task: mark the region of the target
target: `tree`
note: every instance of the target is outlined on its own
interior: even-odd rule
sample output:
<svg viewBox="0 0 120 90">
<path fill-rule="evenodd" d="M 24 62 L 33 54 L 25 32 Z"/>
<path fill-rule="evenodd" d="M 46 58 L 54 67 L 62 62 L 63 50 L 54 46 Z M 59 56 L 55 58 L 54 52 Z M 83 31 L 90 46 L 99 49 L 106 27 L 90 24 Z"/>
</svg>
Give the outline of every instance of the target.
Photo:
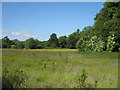
<svg viewBox="0 0 120 90">
<path fill-rule="evenodd" d="M 11 48 L 11 46 L 13 43 L 8 37 L 7 35 L 6 37 L 2 38 L 2 48 Z"/>
<path fill-rule="evenodd" d="M 23 49 L 24 47 L 24 42 L 20 41 L 16 44 L 16 47 L 19 49 Z"/>
<path fill-rule="evenodd" d="M 43 47 L 44 48 L 48 48 L 49 46 L 49 45 L 48 41 L 42 41 L 41 43 Z"/>
<path fill-rule="evenodd" d="M 2 48 L 2 39 L 0 39 L 0 48 Z"/>
<path fill-rule="evenodd" d="M 33 49 L 37 48 L 37 44 L 35 40 L 32 38 L 30 38 L 26 40 L 25 43 L 25 48 L 29 49 Z"/>
<path fill-rule="evenodd" d="M 15 40 L 11 40 L 16 46 L 19 41 L 18 39 L 13 39 Z"/>
<path fill-rule="evenodd" d="M 13 44 L 11 48 L 22 49 L 24 48 L 24 41 L 19 41 L 18 39 L 14 39 L 13 41 L 12 39 Z"/>
<path fill-rule="evenodd" d="M 16 49 L 17 49 L 17 46 L 13 44 L 12 46 L 11 44 L 11 48 Z"/>
<path fill-rule="evenodd" d="M 36 39 L 35 38 L 36 48 L 41 49 L 44 47 L 44 44 L 40 41 Z"/>
<path fill-rule="evenodd" d="M 48 45 L 53 48 L 54 48 L 58 47 L 59 43 L 58 45 L 58 39 L 56 34 L 54 32 L 50 37 L 50 39 L 48 41 Z"/>
<path fill-rule="evenodd" d="M 77 32 L 73 32 L 75 33 L 70 34 L 67 39 L 66 42 L 66 44 L 67 48 L 74 49 L 76 48 L 76 44 L 79 39 L 79 34 Z"/>
<path fill-rule="evenodd" d="M 119 42 L 120 36 L 118 36 L 120 32 L 120 15 L 119 17 L 120 13 L 120 1 L 118 2 L 106 2 L 105 1 L 104 6 L 96 16 L 94 19 L 95 20 L 94 27 L 94 35 L 97 35 L 98 39 L 99 37 L 101 38 L 105 41 L 103 42 L 107 42 L 107 39 L 110 35 L 109 31 L 110 32 L 116 32 L 117 38 L 116 36 L 117 40 L 116 38 L 116 43 Z"/>
<path fill-rule="evenodd" d="M 66 41 L 67 37 L 66 36 L 63 36 L 59 37 L 58 41 L 59 39 L 59 45 L 61 48 L 65 48 L 66 44 Z"/>
<path fill-rule="evenodd" d="M 80 29 L 77 29 L 77 33 L 79 36 L 80 32 Z"/>
<path fill-rule="evenodd" d="M 112 36 L 111 35 L 110 32 L 114 32 L 116 37 L 115 39 L 115 43 L 114 48 L 113 46 L 114 50 L 118 51 L 118 48 L 120 44 L 120 34 L 119 36 L 120 30 L 120 1 L 118 2 L 106 2 L 104 3 L 104 7 L 99 11 L 101 12 L 97 14 L 95 18 L 95 22 L 96 21 L 94 25 L 94 34 L 95 34 L 99 37 L 97 38 L 101 37 L 103 39 L 107 46 L 108 48 L 108 37 Z"/>
<path fill-rule="evenodd" d="M 91 26 L 86 26 L 88 27 L 84 27 L 84 28 L 80 33 L 79 39 L 80 38 L 86 40 L 87 39 L 88 40 L 92 37 L 93 27 Z"/>
<path fill-rule="evenodd" d="M 77 41 L 76 46 L 79 51 L 85 51 L 85 49 L 86 45 L 84 40 L 82 39 L 84 38 L 81 38 Z"/>
</svg>

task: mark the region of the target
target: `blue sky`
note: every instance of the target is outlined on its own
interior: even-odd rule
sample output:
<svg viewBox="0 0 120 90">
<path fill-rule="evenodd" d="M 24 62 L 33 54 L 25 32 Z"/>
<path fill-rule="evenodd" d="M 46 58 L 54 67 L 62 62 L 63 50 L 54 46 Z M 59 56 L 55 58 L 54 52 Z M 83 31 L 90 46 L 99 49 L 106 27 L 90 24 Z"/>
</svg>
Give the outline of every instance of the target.
<svg viewBox="0 0 120 90">
<path fill-rule="evenodd" d="M 102 8 L 104 3 L 102 2 L 61 2 L 20 2 L 3 2 L 2 5 L 2 30 L 3 37 L 7 35 L 10 39 L 26 40 L 28 38 L 32 37 L 36 38 L 41 41 L 48 40 L 50 36 L 52 33 L 56 33 L 57 35 L 57 37 L 65 35 L 67 36 L 72 33 L 76 31 L 79 28 L 81 30 L 86 26 L 93 25 L 94 23 L 94 18 L 97 12 L 98 14 L 101 8 Z"/>
</svg>

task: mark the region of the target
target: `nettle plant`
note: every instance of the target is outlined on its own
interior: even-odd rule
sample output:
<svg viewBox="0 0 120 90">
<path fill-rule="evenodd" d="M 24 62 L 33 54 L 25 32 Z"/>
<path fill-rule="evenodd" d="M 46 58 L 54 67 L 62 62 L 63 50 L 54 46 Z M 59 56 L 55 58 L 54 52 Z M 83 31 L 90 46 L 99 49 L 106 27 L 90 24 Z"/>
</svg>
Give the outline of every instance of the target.
<svg viewBox="0 0 120 90">
<path fill-rule="evenodd" d="M 115 44 L 115 36 L 114 32 L 110 32 L 110 35 L 107 39 L 107 51 L 111 52 L 115 46 L 116 42 Z"/>
</svg>

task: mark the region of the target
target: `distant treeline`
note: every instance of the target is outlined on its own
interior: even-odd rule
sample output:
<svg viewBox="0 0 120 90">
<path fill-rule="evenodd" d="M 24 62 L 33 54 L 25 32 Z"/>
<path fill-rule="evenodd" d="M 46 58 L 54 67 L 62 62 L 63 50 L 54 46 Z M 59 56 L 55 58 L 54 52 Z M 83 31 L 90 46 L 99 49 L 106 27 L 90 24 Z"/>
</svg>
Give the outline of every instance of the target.
<svg viewBox="0 0 120 90">
<path fill-rule="evenodd" d="M 58 39 L 57 36 L 54 32 L 52 35 L 50 35 L 49 41 L 40 41 L 36 39 L 32 38 L 30 38 L 25 41 L 20 41 L 16 39 L 14 40 L 10 40 L 7 36 L 1 39 L 2 41 L 1 47 L 4 48 L 8 48 L 25 49 L 23 48 L 30 49 L 34 49 L 51 48 L 68 48 L 73 49 L 78 48 L 80 52 L 81 51 L 87 51 L 85 50 L 95 51 L 100 51 L 98 52 L 107 51 L 118 51 L 118 49 L 120 45 L 120 1 L 118 2 L 106 2 L 105 1 L 104 6 L 96 16 L 95 19 L 94 17 L 95 22 L 93 26 L 88 26 L 86 27 L 82 30 L 77 29 L 76 32 L 74 32 L 67 37 L 68 36 L 60 36 Z"/>
</svg>

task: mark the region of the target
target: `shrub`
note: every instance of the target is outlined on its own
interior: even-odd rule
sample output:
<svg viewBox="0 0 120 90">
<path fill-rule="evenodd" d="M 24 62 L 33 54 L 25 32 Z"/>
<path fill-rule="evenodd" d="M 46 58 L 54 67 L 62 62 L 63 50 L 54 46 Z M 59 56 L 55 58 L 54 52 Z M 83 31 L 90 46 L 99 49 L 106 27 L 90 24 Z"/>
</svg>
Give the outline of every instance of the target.
<svg viewBox="0 0 120 90">
<path fill-rule="evenodd" d="M 87 51 L 88 50 L 102 52 L 104 50 L 105 44 L 102 40 L 103 39 L 96 37 L 98 36 L 94 36 L 92 37 L 88 40 L 81 39 L 76 43 L 76 47 L 77 47 L 79 51 Z"/>
<path fill-rule="evenodd" d="M 114 48 L 116 44 L 115 41 L 115 36 L 113 32 L 112 33 L 110 32 L 111 35 L 107 38 L 107 51 L 111 52 Z"/>
<path fill-rule="evenodd" d="M 89 49 L 91 50 L 101 52 L 104 50 L 105 44 L 102 40 L 103 39 L 96 37 L 98 36 L 95 36 L 91 37 L 91 38 L 88 42 L 87 47 L 91 48 Z"/>
<path fill-rule="evenodd" d="M 11 45 L 11 48 L 17 48 L 17 46 L 15 45 Z"/>
<path fill-rule="evenodd" d="M 86 46 L 85 42 L 86 43 L 83 39 L 83 37 L 81 40 L 80 38 L 76 44 L 76 46 L 79 51 L 85 51 Z"/>
<path fill-rule="evenodd" d="M 20 88 L 24 85 L 26 77 L 26 76 L 23 70 L 21 69 L 17 69 L 13 71 L 11 69 L 11 71 L 8 69 L 3 69 L 3 73 L 2 78 L 3 79 L 2 82 L 3 80 L 2 84 L 3 88 Z"/>
</svg>

